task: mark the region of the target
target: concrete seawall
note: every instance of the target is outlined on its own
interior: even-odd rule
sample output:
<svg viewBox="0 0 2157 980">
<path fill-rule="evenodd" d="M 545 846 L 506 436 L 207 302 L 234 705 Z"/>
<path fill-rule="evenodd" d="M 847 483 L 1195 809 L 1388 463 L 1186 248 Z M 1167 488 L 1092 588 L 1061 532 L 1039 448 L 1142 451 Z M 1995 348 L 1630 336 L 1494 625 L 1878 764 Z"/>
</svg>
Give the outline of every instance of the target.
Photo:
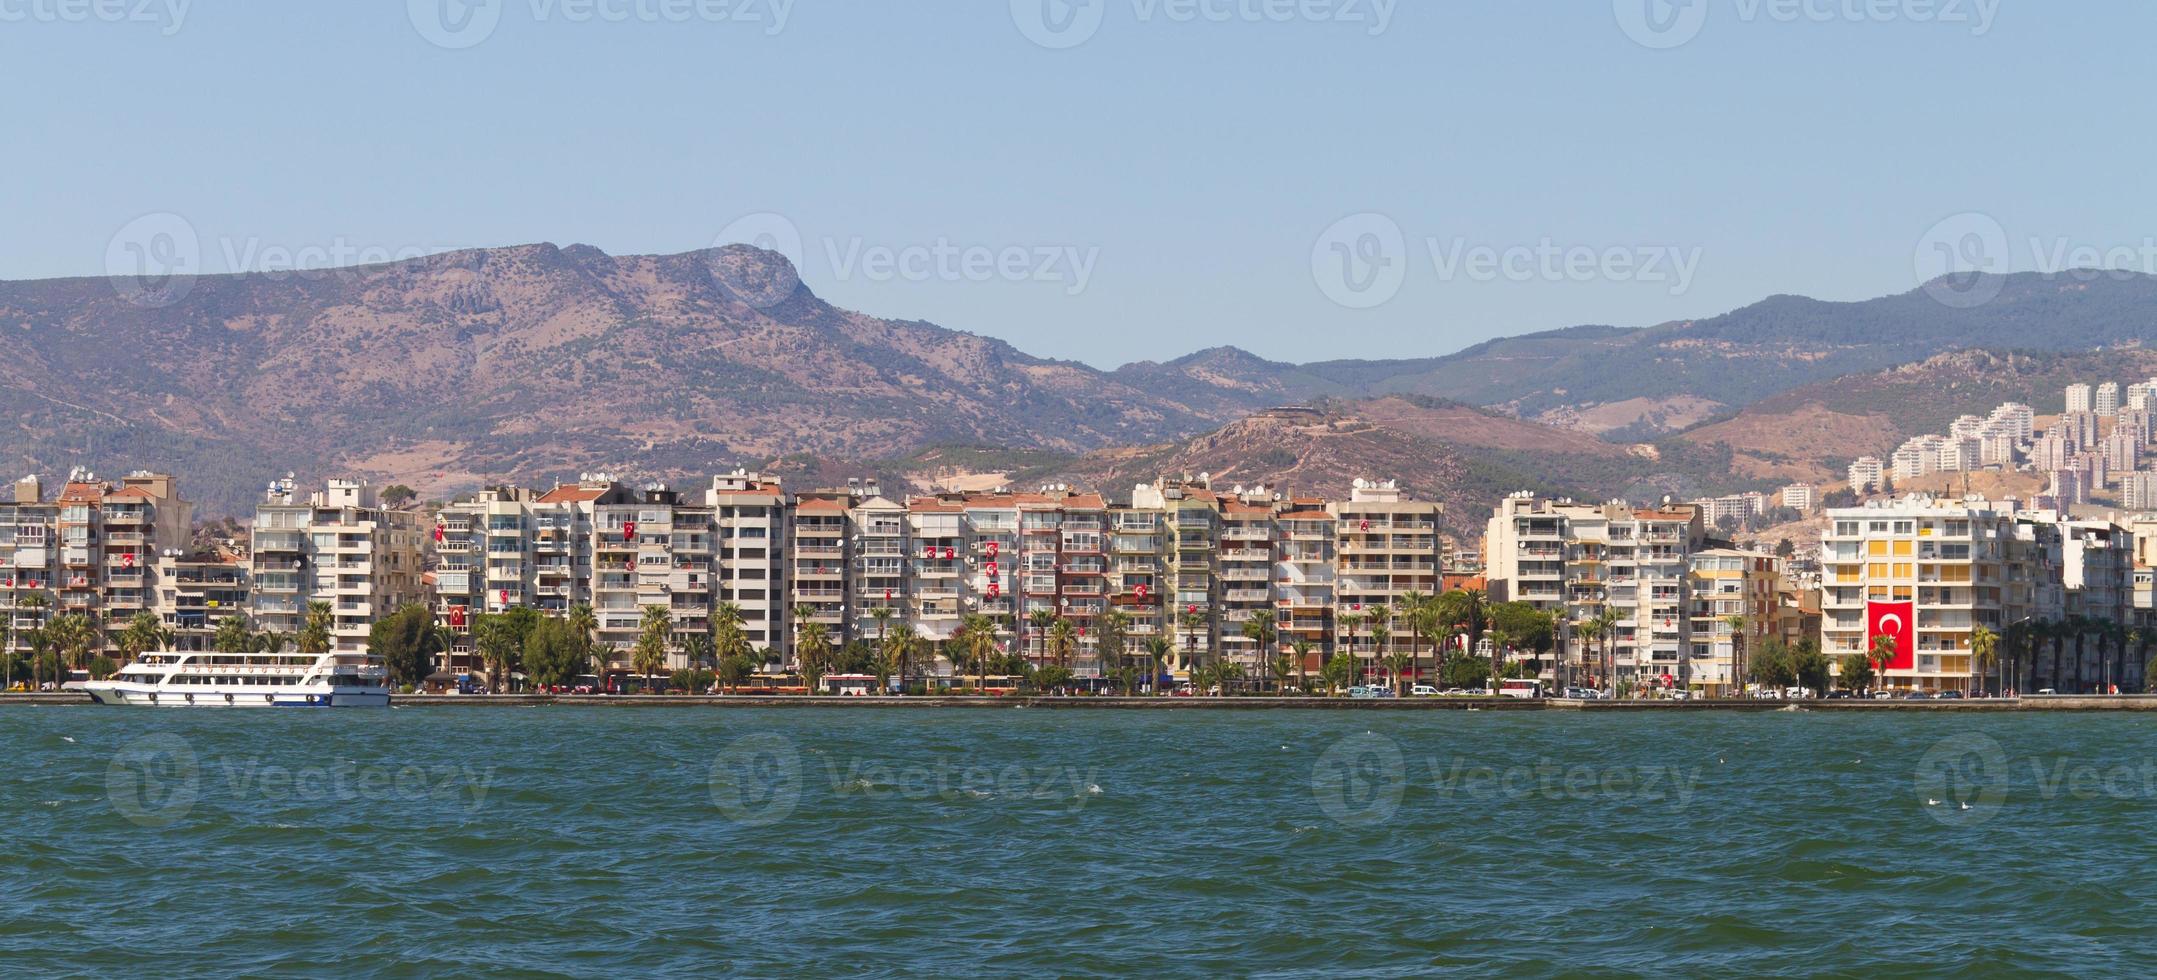
<svg viewBox="0 0 2157 980">
<path fill-rule="evenodd" d="M 797 708 L 906 709 L 941 708 L 1004 709 L 1031 708 L 1060 709 L 1202 710 L 1215 711 L 1295 709 L 1405 711 L 1460 710 L 1613 712 L 1820 711 L 2009 712 L 2021 711 L 2157 711 L 2157 695 L 2046 695 L 2014 699 L 1888 700 L 1834 699 L 1800 701 L 1746 700 L 1656 701 L 1532 700 L 1503 697 L 1393 698 L 1380 699 L 1235 697 L 1229 698 L 1150 697 L 934 696 L 886 697 L 819 697 L 755 695 L 694 696 L 638 695 L 569 696 L 521 694 L 513 695 L 398 695 L 395 705 L 460 707 L 569 706 L 636 708 Z M 0 707 L 92 705 L 86 694 L 66 693 L 0 694 Z"/>
</svg>

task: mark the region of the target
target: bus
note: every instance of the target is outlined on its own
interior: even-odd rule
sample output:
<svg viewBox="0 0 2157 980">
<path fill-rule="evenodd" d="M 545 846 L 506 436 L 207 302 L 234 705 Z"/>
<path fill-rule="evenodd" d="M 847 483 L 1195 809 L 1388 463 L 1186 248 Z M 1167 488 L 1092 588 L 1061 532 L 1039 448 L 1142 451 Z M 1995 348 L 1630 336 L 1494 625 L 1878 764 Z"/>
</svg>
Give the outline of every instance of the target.
<svg viewBox="0 0 2157 980">
<path fill-rule="evenodd" d="M 1539 699 L 1546 696 L 1546 690 L 1542 680 L 1529 678 L 1504 679 L 1499 693 L 1505 696 L 1526 699 Z"/>
</svg>

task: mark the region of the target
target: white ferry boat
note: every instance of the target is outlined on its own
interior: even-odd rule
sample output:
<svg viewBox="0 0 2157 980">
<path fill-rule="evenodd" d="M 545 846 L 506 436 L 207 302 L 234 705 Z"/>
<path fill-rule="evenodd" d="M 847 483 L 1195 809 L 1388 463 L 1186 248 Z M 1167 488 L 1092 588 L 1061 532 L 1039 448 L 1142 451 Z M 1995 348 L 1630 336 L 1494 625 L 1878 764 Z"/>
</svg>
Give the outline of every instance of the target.
<svg viewBox="0 0 2157 980">
<path fill-rule="evenodd" d="M 121 669 L 109 680 L 85 682 L 80 686 L 100 704 L 123 705 L 222 707 L 380 707 L 389 705 L 390 698 L 385 669 L 365 653 L 238 653 L 168 651 L 147 653 Z"/>
</svg>

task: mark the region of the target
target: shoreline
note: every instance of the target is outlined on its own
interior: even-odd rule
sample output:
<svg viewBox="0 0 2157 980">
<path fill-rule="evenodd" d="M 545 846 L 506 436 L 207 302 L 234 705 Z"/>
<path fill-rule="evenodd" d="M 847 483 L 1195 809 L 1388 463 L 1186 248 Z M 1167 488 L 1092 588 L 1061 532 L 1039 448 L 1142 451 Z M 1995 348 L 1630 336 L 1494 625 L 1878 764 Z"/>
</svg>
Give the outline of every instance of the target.
<svg viewBox="0 0 2157 980">
<path fill-rule="evenodd" d="M 1853 699 L 1790 701 L 1758 700 L 1621 700 L 1521 699 L 1505 697 L 1399 698 L 1367 699 L 1294 697 L 1187 698 L 1183 697 L 919 696 L 891 697 L 769 695 L 405 695 L 393 697 L 393 706 L 470 708 L 580 706 L 619 708 L 838 708 L 899 710 L 928 708 L 1110 710 L 1198 710 L 1219 711 L 1286 709 L 1407 711 L 1488 710 L 1503 711 L 1642 712 L 1911 711 L 1922 712 L 2119 711 L 2157 711 L 2157 695 L 2050 695 L 2015 698 L 1931 700 L 1920 701 Z M 85 693 L 0 694 L 0 706 L 91 706 L 95 704 Z"/>
</svg>

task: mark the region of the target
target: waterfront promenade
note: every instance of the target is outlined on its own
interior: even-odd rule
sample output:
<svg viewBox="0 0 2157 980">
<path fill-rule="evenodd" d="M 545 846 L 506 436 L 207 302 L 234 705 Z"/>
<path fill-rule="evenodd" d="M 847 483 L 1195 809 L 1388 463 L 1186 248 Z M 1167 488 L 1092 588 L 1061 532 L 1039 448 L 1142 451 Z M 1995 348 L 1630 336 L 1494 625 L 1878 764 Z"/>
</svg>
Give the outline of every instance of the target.
<svg viewBox="0 0 2157 980">
<path fill-rule="evenodd" d="M 2157 695 L 2054 695 L 2001 698 L 1922 700 L 1821 699 L 1796 701 L 1719 699 L 1705 700 L 1594 700 L 1475 697 L 1375 698 L 1261 697 L 969 696 L 950 695 L 889 697 L 772 695 L 434 695 L 396 695 L 393 705 L 408 707 L 582 706 L 628 708 L 742 708 L 797 707 L 907 710 L 928 708 L 1237 711 L 1284 709 L 1403 711 L 1489 710 L 1500 711 L 1564 711 L 1633 713 L 1867 711 L 1946 712 L 2102 711 L 2157 711 Z M 64 692 L 0 695 L 0 706 L 92 706 L 88 695 Z"/>
</svg>

